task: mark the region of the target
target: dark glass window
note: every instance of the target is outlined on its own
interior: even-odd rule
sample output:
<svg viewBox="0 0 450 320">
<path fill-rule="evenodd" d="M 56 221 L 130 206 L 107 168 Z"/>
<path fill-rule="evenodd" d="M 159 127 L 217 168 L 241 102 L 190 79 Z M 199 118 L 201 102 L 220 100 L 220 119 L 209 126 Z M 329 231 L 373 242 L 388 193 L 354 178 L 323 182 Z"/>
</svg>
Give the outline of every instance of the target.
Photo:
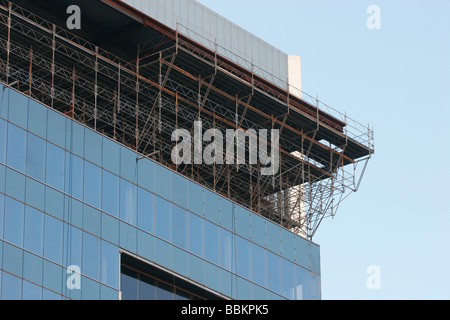
<svg viewBox="0 0 450 320">
<path fill-rule="evenodd" d="M 130 268 L 122 267 L 121 278 L 121 282 L 122 300 L 138 300 L 139 296 L 139 282 L 138 278 L 139 276 L 138 272 L 131 269 Z"/>
<path fill-rule="evenodd" d="M 188 282 L 177 278 L 171 274 L 126 255 L 122 255 L 121 278 L 121 284 L 122 300 L 212 300 L 216 300 L 220 298 L 211 293 Z"/>
</svg>

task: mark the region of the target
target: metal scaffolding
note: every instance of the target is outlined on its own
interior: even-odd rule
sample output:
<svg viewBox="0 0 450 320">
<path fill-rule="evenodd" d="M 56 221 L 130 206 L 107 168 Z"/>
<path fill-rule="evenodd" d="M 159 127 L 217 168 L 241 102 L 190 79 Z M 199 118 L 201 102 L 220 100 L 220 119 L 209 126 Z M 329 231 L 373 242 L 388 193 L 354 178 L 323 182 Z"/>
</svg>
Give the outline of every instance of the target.
<svg viewBox="0 0 450 320">
<path fill-rule="evenodd" d="M 373 129 L 362 125 L 306 94 L 300 99 L 254 74 L 251 70 L 236 65 L 220 55 L 199 45 L 189 37 L 177 31 L 154 27 L 150 18 L 146 26 L 149 36 L 128 50 L 128 55 L 112 53 L 70 32 L 63 26 L 50 22 L 11 2 L 2 1 L 0 7 L 0 81 L 88 126 L 147 157 L 152 159 L 233 201 L 311 240 L 324 217 L 334 216 L 340 203 L 351 193 L 357 191 L 369 159 L 373 153 Z M 175 165 L 171 158 L 174 142 L 170 139 L 175 129 L 194 131 L 194 121 L 202 120 L 203 130 L 214 129 L 224 132 L 228 129 L 259 130 L 279 129 L 280 135 L 280 171 L 274 176 L 261 175 L 261 165 L 191 164 Z M 247 153 L 254 152 L 248 148 L 252 144 L 246 143 Z"/>
</svg>

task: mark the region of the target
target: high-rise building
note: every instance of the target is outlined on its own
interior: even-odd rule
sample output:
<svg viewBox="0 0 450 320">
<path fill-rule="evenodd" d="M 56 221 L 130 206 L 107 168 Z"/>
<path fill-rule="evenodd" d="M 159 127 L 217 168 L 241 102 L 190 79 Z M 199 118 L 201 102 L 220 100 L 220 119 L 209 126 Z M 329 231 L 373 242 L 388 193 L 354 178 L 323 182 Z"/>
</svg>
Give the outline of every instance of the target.
<svg viewBox="0 0 450 320">
<path fill-rule="evenodd" d="M 236 299 L 240 300 L 321 299 L 320 248 L 312 239 L 322 219 L 333 215 L 344 194 L 357 190 L 365 165 L 373 152 L 373 135 L 371 130 L 301 91 L 300 57 L 287 55 L 193 0 L 151 1 L 87 0 L 0 0 L 0 299 L 119 299 L 156 300 Z M 193 142 L 179 153 L 175 152 L 179 136 L 174 138 L 174 131 L 190 134 L 183 140 Z M 234 131 L 232 146 L 220 141 L 230 130 Z M 207 155 L 217 161 L 205 161 Z M 256 153 L 257 162 L 250 161 Z"/>
</svg>

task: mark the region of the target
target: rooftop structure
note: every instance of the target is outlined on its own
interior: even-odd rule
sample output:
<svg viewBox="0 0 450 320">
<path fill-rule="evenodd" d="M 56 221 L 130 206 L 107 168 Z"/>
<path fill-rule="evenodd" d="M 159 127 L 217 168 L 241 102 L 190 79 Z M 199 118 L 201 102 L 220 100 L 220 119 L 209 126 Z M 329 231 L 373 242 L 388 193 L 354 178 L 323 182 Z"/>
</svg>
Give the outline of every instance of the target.
<svg viewBox="0 0 450 320">
<path fill-rule="evenodd" d="M 264 64 L 277 58 L 259 61 L 237 51 L 185 25 L 183 18 L 168 26 L 120 0 L 17 0 L 10 2 L 2 0 L 0 4 L 0 81 L 88 126 L 147 157 L 152 159 L 227 198 L 311 240 L 324 217 L 334 216 L 341 201 L 358 188 L 367 163 L 374 151 L 372 128 L 355 121 L 306 93 L 290 89 L 288 70 L 274 65 L 267 69 Z M 275 176 L 261 175 L 261 164 L 209 165 L 205 164 L 175 165 L 171 157 L 174 143 L 171 138 L 175 129 L 184 129 L 194 132 L 194 122 L 202 120 L 203 130 L 215 128 L 223 132 L 228 129 L 257 130 L 279 129 L 280 135 L 280 169 Z M 65 20 L 66 10 L 72 4 L 78 5 L 82 13 L 82 29 L 68 31 Z"/>
</svg>

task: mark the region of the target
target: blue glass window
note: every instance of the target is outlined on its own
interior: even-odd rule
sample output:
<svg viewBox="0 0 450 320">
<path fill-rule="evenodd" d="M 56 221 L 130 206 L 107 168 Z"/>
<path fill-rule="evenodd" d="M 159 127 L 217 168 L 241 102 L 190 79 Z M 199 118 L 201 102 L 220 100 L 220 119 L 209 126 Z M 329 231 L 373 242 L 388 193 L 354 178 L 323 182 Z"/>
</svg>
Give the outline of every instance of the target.
<svg viewBox="0 0 450 320">
<path fill-rule="evenodd" d="M 297 267 L 296 278 L 296 289 L 295 287 L 296 300 L 306 300 L 311 299 L 311 273 L 305 269 L 301 267 Z"/>
<path fill-rule="evenodd" d="M 234 266 L 233 260 L 234 256 L 233 243 L 233 234 L 230 232 L 223 229 L 221 229 L 221 248 L 220 252 L 221 254 L 220 265 L 224 268 L 230 271 L 232 271 L 232 267 Z"/>
<path fill-rule="evenodd" d="M 195 213 L 200 216 L 204 216 L 204 191 L 202 187 L 194 183 L 190 183 L 189 186 L 189 210 Z"/>
<path fill-rule="evenodd" d="M 100 299 L 100 283 L 98 283 L 98 282 L 83 276 L 82 278 L 81 276 L 81 287 L 83 288 L 81 292 L 81 299 L 84 300 L 96 300 Z"/>
<path fill-rule="evenodd" d="M 9 99 L 9 114 L 8 116 L 10 121 L 26 129 L 27 125 L 28 103 L 28 97 L 14 90 L 11 89 Z"/>
<path fill-rule="evenodd" d="M 65 151 L 62 149 L 52 144 L 48 143 L 47 146 L 47 153 L 46 164 L 47 162 L 46 171 L 46 180 L 47 184 L 59 190 L 64 190 L 64 183 L 65 161 Z"/>
<path fill-rule="evenodd" d="M 21 203 L 11 198 L 7 197 L 6 196 L 5 203 L 4 231 L 4 239 L 16 245 L 21 247 L 23 246 L 24 228 L 24 205 Z"/>
<path fill-rule="evenodd" d="M 24 251 L 16 246 L 9 244 L 5 242 L 3 245 L 3 270 L 21 277 L 23 276 L 23 267 Z"/>
<path fill-rule="evenodd" d="M 87 160 L 96 164 L 100 166 L 102 165 L 102 136 L 98 133 L 94 131 L 87 129 L 85 131 L 85 151 L 84 156 Z"/>
<path fill-rule="evenodd" d="M 84 161 L 80 158 L 76 156 L 71 154 L 67 154 L 66 161 L 67 168 L 66 173 L 66 193 L 78 199 L 82 200 L 84 192 L 83 193 L 84 169 Z"/>
<path fill-rule="evenodd" d="M 21 172 L 25 172 L 25 164 L 26 156 L 25 158 L 26 150 L 26 144 L 27 136 L 25 131 L 12 124 L 8 123 L 8 134 L 7 138 L 8 142 L 7 147 L 7 164 L 11 167 Z"/>
<path fill-rule="evenodd" d="M 164 198 L 168 200 L 172 200 L 172 192 L 171 188 L 172 184 L 172 172 L 166 168 L 160 165 L 156 165 L 155 168 L 155 188 L 156 192 L 155 193 Z"/>
<path fill-rule="evenodd" d="M 74 153 L 75 154 L 81 157 L 84 157 L 85 127 L 82 125 L 74 121 L 68 121 L 68 127 L 70 139 L 71 139 L 67 149 Z"/>
<path fill-rule="evenodd" d="M 34 207 L 40 210 L 44 211 L 45 207 L 45 190 L 46 188 L 44 184 L 36 181 L 30 178 L 26 178 L 26 200 L 25 202 L 29 205 Z"/>
<path fill-rule="evenodd" d="M 252 215 L 251 223 L 252 223 L 251 233 L 252 239 L 253 242 L 258 244 L 263 247 L 266 247 L 266 220 L 263 218 L 257 215 Z"/>
<path fill-rule="evenodd" d="M 155 190 L 155 168 L 156 164 L 154 162 L 147 159 L 143 159 L 138 162 L 138 184 L 142 187 L 152 192 L 156 191 Z"/>
<path fill-rule="evenodd" d="M 101 184 L 102 177 L 100 168 L 88 162 L 85 162 L 84 169 L 84 201 L 98 208 L 102 207 L 101 206 L 101 188 L 102 182 Z"/>
<path fill-rule="evenodd" d="M 155 202 L 155 234 L 159 237 L 167 241 L 170 241 L 171 237 L 170 238 L 171 220 L 171 203 L 159 197 L 156 197 Z"/>
<path fill-rule="evenodd" d="M 249 211 L 237 205 L 236 210 L 236 226 L 235 224 L 237 234 L 247 239 L 251 239 L 250 231 L 251 233 L 251 215 Z"/>
<path fill-rule="evenodd" d="M 9 118 L 8 117 L 9 99 L 9 95 L 10 89 L 4 86 L 2 86 L 0 92 L 0 116 L 5 118 Z"/>
<path fill-rule="evenodd" d="M 45 175 L 46 153 L 46 142 L 32 134 L 28 134 L 27 149 L 26 166 L 26 170 L 27 174 L 31 176 L 40 181 L 45 181 Z"/>
<path fill-rule="evenodd" d="M 220 205 L 219 196 L 216 194 L 208 190 L 205 190 L 205 201 L 204 210 L 205 218 L 214 223 L 219 224 L 220 220 L 220 213 L 219 215 Z"/>
<path fill-rule="evenodd" d="M 110 286 L 118 289 L 118 285 L 119 277 L 118 279 L 119 271 L 119 263 L 120 265 L 119 252 L 118 247 L 115 246 L 105 241 L 101 241 L 101 282 Z"/>
<path fill-rule="evenodd" d="M 43 278 L 43 258 L 34 254 L 25 251 L 23 255 L 23 278 L 42 286 Z"/>
<path fill-rule="evenodd" d="M 83 231 L 75 227 L 66 224 L 64 225 L 65 229 L 65 248 L 67 248 L 65 251 L 65 256 L 64 261 L 67 266 L 75 265 L 82 267 L 82 259 L 83 241 L 82 237 Z"/>
<path fill-rule="evenodd" d="M 2 119 L 0 119 L 0 163 L 6 163 L 6 155 L 7 137 L 7 122 Z"/>
<path fill-rule="evenodd" d="M 126 148 L 122 147 L 120 149 L 120 176 L 128 180 L 129 181 L 135 182 L 137 180 L 135 180 L 137 176 L 137 162 L 136 160 L 138 156 L 136 153 Z"/>
<path fill-rule="evenodd" d="M 33 133 L 43 138 L 46 138 L 47 126 L 47 116 L 48 108 L 45 106 L 33 100 L 29 100 L 28 121 L 28 130 Z"/>
<path fill-rule="evenodd" d="M 63 225 L 62 221 L 56 219 L 48 215 L 45 215 L 44 236 L 44 256 L 48 259 L 61 264 L 62 263 L 63 245 Z"/>
<path fill-rule="evenodd" d="M 155 262 L 164 267 L 168 269 L 172 269 L 172 247 L 168 242 L 155 238 Z"/>
<path fill-rule="evenodd" d="M 237 274 L 245 278 L 251 279 L 251 247 L 250 242 L 240 237 L 236 237 L 236 258 Z"/>
<path fill-rule="evenodd" d="M 115 244 L 119 244 L 120 239 L 119 234 L 119 220 L 113 217 L 106 214 L 103 214 L 101 220 L 102 218 L 102 238 Z"/>
<path fill-rule="evenodd" d="M 205 258 L 212 263 L 219 264 L 220 242 L 220 228 L 217 226 L 205 220 Z"/>
<path fill-rule="evenodd" d="M 4 208 L 5 208 L 4 204 L 5 200 L 5 196 L 2 194 L 0 194 L 0 239 L 3 239 L 3 235 L 4 217 Z M 1 264 L 2 258 L 0 255 L 0 267 L 1 269 Z M 0 243 L 0 247 L 1 249 L 1 245 Z"/>
<path fill-rule="evenodd" d="M 84 205 L 83 208 L 83 229 L 86 231 L 95 235 L 100 235 L 101 231 L 101 215 L 100 211 L 88 205 Z"/>
<path fill-rule="evenodd" d="M 295 260 L 295 239 L 296 235 L 289 231 L 284 229 L 281 229 L 281 248 L 282 256 L 287 259 L 293 261 Z"/>
<path fill-rule="evenodd" d="M 295 289 L 296 291 L 296 269 L 294 264 L 288 260 L 282 259 L 282 295 L 291 300 L 295 299 L 296 294 Z"/>
<path fill-rule="evenodd" d="M 174 246 L 173 245 L 171 249 L 172 251 L 172 270 L 177 273 L 187 275 L 188 273 L 188 253 L 185 251 Z"/>
<path fill-rule="evenodd" d="M 220 202 L 221 207 L 220 214 L 220 220 L 221 226 L 222 226 L 228 230 L 233 231 L 234 220 L 235 216 L 235 209 L 234 204 L 230 201 L 226 199 L 222 198 Z"/>
<path fill-rule="evenodd" d="M 188 216 L 187 212 L 183 209 L 173 204 L 172 209 L 172 243 L 182 248 L 187 248 L 188 228 Z"/>
<path fill-rule="evenodd" d="M 119 192 L 120 188 L 119 187 L 119 178 L 115 175 L 103 170 L 102 189 L 102 210 L 111 214 L 115 216 L 115 217 L 119 217 Z"/>
<path fill-rule="evenodd" d="M 48 119 L 47 136 L 47 140 L 61 147 L 65 147 L 66 135 L 66 117 L 54 110 L 49 109 L 48 114 Z"/>
<path fill-rule="evenodd" d="M 267 269 L 266 250 L 254 244 L 252 246 L 252 280 L 256 283 L 264 287 L 267 287 Z"/>
<path fill-rule="evenodd" d="M 63 287 L 63 276 L 65 273 L 63 275 L 63 271 L 63 267 L 49 261 L 45 260 L 43 262 L 43 286 L 49 289 L 57 292 L 61 292 Z M 64 285 L 66 285 L 65 281 Z M 45 297 L 44 295 L 44 299 L 46 299 Z"/>
<path fill-rule="evenodd" d="M 270 252 L 267 252 L 268 277 L 268 287 L 269 289 L 278 293 L 281 293 L 281 285 L 282 281 L 281 276 L 281 257 L 274 254 Z"/>
<path fill-rule="evenodd" d="M 103 167 L 107 170 L 117 174 L 121 173 L 120 172 L 120 157 L 118 156 L 120 153 L 120 145 L 117 143 L 107 138 L 103 138 Z"/>
<path fill-rule="evenodd" d="M 197 215 L 190 213 L 189 216 L 189 251 L 194 254 L 203 258 L 204 254 L 204 219 L 197 216 Z"/>
<path fill-rule="evenodd" d="M 23 294 L 22 299 L 25 300 L 29 301 L 34 300 L 41 300 L 42 298 L 42 287 L 36 285 L 32 283 L 27 281 L 23 281 Z"/>
<path fill-rule="evenodd" d="M 6 188 L 6 194 L 14 198 L 24 202 L 25 200 L 25 195 L 26 179 L 24 175 L 8 168 L 6 168 L 6 182 L 5 186 Z"/>
<path fill-rule="evenodd" d="M 43 289 L 43 294 L 42 292 L 43 300 L 48 301 L 57 301 L 62 300 L 62 296 L 52 291 L 48 290 L 44 288 Z"/>
<path fill-rule="evenodd" d="M 281 245 L 280 241 L 281 239 L 280 230 L 281 230 L 280 226 L 276 225 L 276 224 L 271 222 L 267 222 L 266 224 L 267 232 L 267 236 L 266 234 L 267 240 L 267 248 L 271 251 L 276 253 L 279 254 L 281 250 Z"/>
<path fill-rule="evenodd" d="M 46 187 L 45 194 L 45 211 L 50 214 L 56 217 L 63 219 L 64 217 L 64 194 L 49 187 Z"/>
<path fill-rule="evenodd" d="M 22 297 L 22 279 L 21 279 L 10 274 L 5 272 L 2 272 L 2 300 L 20 300 Z"/>
<path fill-rule="evenodd" d="M 135 225 L 137 218 L 137 186 L 125 180 L 121 179 L 120 182 L 120 218 L 125 221 L 131 224 Z"/>
<path fill-rule="evenodd" d="M 96 280 L 100 280 L 100 259 L 101 255 L 100 248 L 101 244 L 100 243 L 100 239 L 85 232 L 83 234 L 83 243 L 82 262 L 82 266 L 81 270 L 83 274 Z"/>
<path fill-rule="evenodd" d="M 315 244 L 311 243 L 309 243 L 310 249 L 311 265 L 311 269 L 313 272 L 320 273 L 320 247 Z"/>
<path fill-rule="evenodd" d="M 214 290 L 220 291 L 221 287 L 221 283 L 220 274 L 221 269 L 218 267 L 210 263 L 206 262 L 205 263 L 205 284 L 209 287 Z"/>
<path fill-rule="evenodd" d="M 187 208 L 188 206 L 188 180 L 183 177 L 177 174 L 173 174 L 172 177 L 172 201 L 182 207 Z"/>
<path fill-rule="evenodd" d="M 119 237 L 119 242 L 121 247 L 129 251 L 134 252 L 137 250 L 137 230 L 134 226 L 130 225 L 127 223 L 120 221 L 119 224 L 119 233 L 120 233 Z"/>
<path fill-rule="evenodd" d="M 150 233 L 154 233 L 154 214 L 155 196 L 151 193 L 141 188 L 138 188 L 138 227 Z"/>
<path fill-rule="evenodd" d="M 42 256 L 43 255 L 44 233 L 44 214 L 36 209 L 26 206 L 25 211 L 25 232 L 24 245 L 25 249 Z"/>
</svg>

